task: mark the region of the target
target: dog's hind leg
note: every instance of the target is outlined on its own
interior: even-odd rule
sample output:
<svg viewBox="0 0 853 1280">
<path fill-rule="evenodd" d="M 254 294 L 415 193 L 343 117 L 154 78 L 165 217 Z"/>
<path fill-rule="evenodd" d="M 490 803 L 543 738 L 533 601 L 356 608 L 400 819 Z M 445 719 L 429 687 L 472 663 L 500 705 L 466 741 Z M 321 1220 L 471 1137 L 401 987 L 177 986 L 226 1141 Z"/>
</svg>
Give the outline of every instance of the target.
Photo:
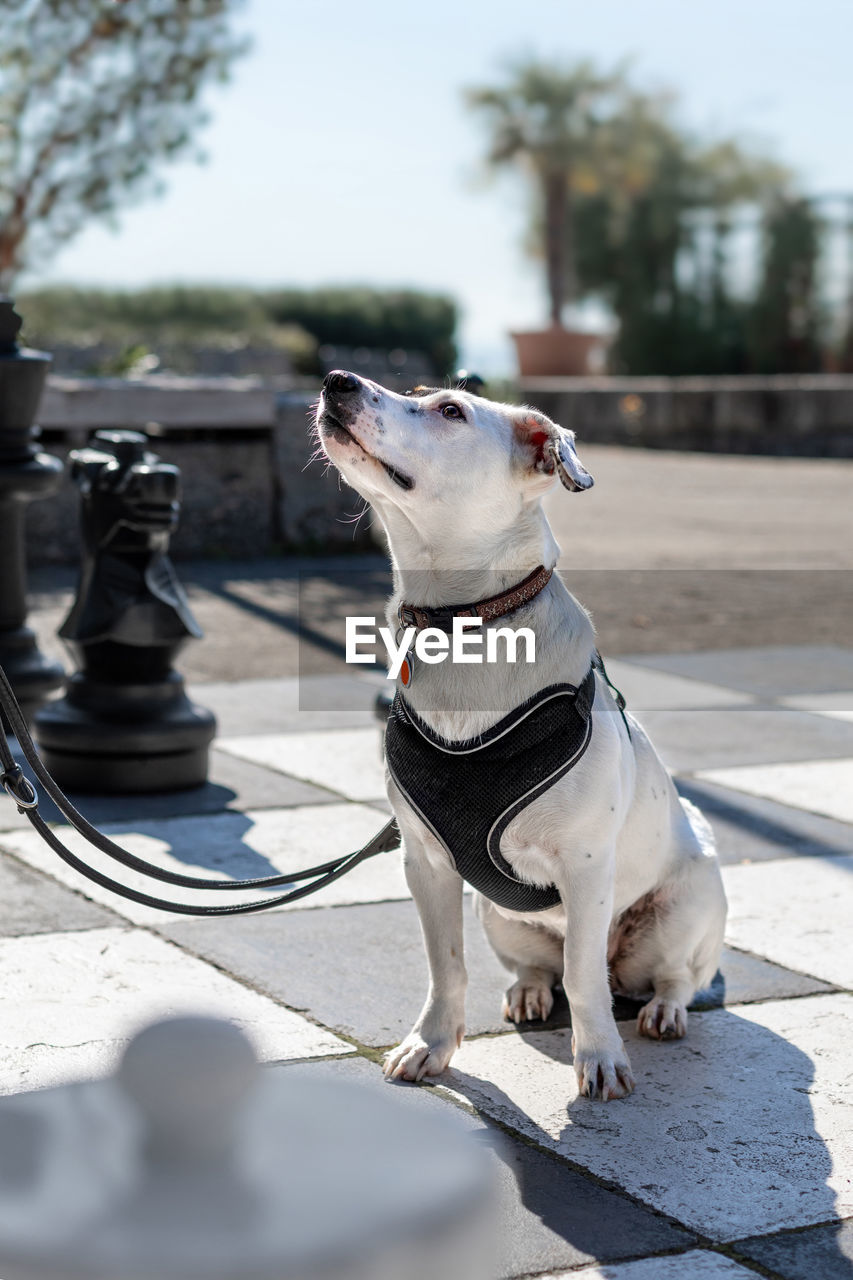
<svg viewBox="0 0 853 1280">
<path fill-rule="evenodd" d="M 501 963 L 518 977 L 506 992 L 503 1003 L 502 1016 L 516 1023 L 548 1018 L 553 1006 L 552 988 L 560 981 L 562 969 L 562 940 L 560 935 L 526 919 L 508 917 L 497 910 L 489 900 L 477 894 L 475 898 L 475 910 L 491 945 Z"/>
<path fill-rule="evenodd" d="M 687 1008 L 695 993 L 709 984 L 716 971 L 722 946 L 726 904 L 718 865 L 715 858 L 696 859 L 680 870 L 677 880 L 634 905 L 614 927 L 616 952 L 611 969 L 614 987 L 625 994 L 651 997 L 638 1014 L 638 1031 L 651 1039 L 681 1039 L 687 1031 Z"/>
<path fill-rule="evenodd" d="M 420 917 L 430 971 L 430 984 L 425 1004 L 410 1034 L 385 1056 L 384 1074 L 389 1079 L 417 1080 L 443 1072 L 464 1035 L 464 1005 L 467 982 L 463 951 L 463 881 L 435 839 L 429 849 L 410 826 L 401 822 L 405 840 L 404 862 L 406 877 Z"/>
</svg>

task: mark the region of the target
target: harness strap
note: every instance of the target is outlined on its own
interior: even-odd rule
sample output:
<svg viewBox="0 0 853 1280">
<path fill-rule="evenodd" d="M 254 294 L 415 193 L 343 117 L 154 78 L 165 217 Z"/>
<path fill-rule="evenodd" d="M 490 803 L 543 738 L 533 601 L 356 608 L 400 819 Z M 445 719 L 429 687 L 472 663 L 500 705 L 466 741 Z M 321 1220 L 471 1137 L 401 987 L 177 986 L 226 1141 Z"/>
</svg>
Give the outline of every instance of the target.
<svg viewBox="0 0 853 1280">
<path fill-rule="evenodd" d="M 595 694 L 595 673 L 591 665 L 580 686 L 562 683 L 542 688 L 488 729 L 470 739 L 450 741 L 436 734 L 417 714 L 399 691 L 390 710 L 386 734 L 386 764 L 399 791 L 445 850 L 459 875 L 488 899 L 506 909 L 528 913 L 547 910 L 561 901 L 557 886 L 533 883 L 519 875 L 501 851 L 501 839 L 512 820 L 574 767 L 588 749 L 592 734 L 592 710 Z"/>
<path fill-rule="evenodd" d="M 59 787 L 41 760 L 7 676 L 0 666 L 0 704 L 5 722 L 0 727 L 0 782 L 40 836 L 68 865 L 93 882 L 131 901 L 173 913 L 205 916 L 232 915 L 254 912 L 296 901 L 326 886 L 368 858 L 399 847 L 401 843 L 400 833 L 393 818 L 362 848 L 311 868 L 266 877 L 243 880 L 216 880 L 176 873 L 159 867 L 130 853 L 101 832 L 79 813 Z M 38 812 L 38 793 L 15 760 L 7 739 L 6 724 L 17 739 L 23 754 L 41 785 L 71 826 L 95 848 L 121 865 L 164 883 L 191 889 L 237 891 L 274 888 L 306 880 L 313 882 L 290 892 L 249 902 L 220 907 L 171 902 L 127 887 L 89 866 L 67 848 Z"/>
<path fill-rule="evenodd" d="M 632 737 L 630 726 L 626 712 L 626 699 L 619 689 L 613 684 L 607 673 L 602 655 L 597 649 L 593 656 L 592 663 L 593 667 L 598 670 L 614 695 L 614 699 L 624 724 L 630 741 Z"/>
</svg>

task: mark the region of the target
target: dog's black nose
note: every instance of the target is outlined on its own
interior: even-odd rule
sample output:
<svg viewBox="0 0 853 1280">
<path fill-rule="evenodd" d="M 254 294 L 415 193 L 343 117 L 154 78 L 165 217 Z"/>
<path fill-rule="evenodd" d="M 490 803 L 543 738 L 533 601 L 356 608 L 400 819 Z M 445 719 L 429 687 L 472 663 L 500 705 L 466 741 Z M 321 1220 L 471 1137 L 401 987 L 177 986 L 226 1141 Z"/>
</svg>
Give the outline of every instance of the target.
<svg viewBox="0 0 853 1280">
<path fill-rule="evenodd" d="M 360 390 L 362 384 L 357 376 L 347 371 L 335 370 L 326 375 L 323 385 L 325 390 L 339 395 L 350 394 Z"/>
</svg>

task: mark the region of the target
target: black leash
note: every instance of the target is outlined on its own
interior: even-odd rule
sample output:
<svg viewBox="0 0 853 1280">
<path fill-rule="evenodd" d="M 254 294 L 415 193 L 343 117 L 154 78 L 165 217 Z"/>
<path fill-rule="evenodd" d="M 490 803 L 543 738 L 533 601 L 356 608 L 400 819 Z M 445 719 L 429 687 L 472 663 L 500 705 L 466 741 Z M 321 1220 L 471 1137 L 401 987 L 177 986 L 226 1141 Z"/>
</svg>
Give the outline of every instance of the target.
<svg viewBox="0 0 853 1280">
<path fill-rule="evenodd" d="M 127 900 L 176 914 L 200 916 L 225 916 L 251 913 L 295 902 L 320 890 L 371 857 L 400 847 L 401 837 L 394 817 L 360 849 L 307 869 L 265 877 L 240 880 L 215 880 L 168 871 L 130 853 L 94 827 L 70 802 L 41 761 L 7 675 L 0 666 L 0 783 L 39 835 L 65 863 L 89 880 Z M 184 888 L 212 891 L 238 891 L 271 889 L 304 881 L 310 882 L 283 894 L 221 907 L 172 902 L 126 886 L 90 866 L 69 850 L 38 812 L 38 792 L 13 758 L 6 734 L 6 724 L 15 737 L 33 773 L 64 818 L 88 843 L 119 864 L 160 882 Z M 625 699 L 608 678 L 601 655 L 596 652 L 593 662 L 615 694 L 615 700 L 630 737 L 630 729 L 625 713 Z"/>
<path fill-rule="evenodd" d="M 130 853 L 94 827 L 69 801 L 45 767 L 30 736 L 26 722 L 5 672 L 0 666 L 0 705 L 6 723 L 0 726 L 0 783 L 40 836 L 63 861 L 89 880 L 128 900 L 173 913 L 203 916 L 235 915 L 255 912 L 287 904 L 308 896 L 341 877 L 363 861 L 380 853 L 398 848 L 401 842 L 399 830 L 393 818 L 365 845 L 356 851 L 308 869 L 266 877 L 242 880 L 213 880 L 168 871 Z M 24 756 L 40 784 L 70 825 L 94 847 L 121 865 L 164 883 L 191 889 L 235 891 L 270 889 L 307 880 L 312 882 L 286 893 L 228 906 L 205 906 L 172 902 L 128 887 L 89 866 L 67 848 L 38 812 L 38 792 L 13 758 L 6 734 L 6 724 L 17 739 Z"/>
</svg>

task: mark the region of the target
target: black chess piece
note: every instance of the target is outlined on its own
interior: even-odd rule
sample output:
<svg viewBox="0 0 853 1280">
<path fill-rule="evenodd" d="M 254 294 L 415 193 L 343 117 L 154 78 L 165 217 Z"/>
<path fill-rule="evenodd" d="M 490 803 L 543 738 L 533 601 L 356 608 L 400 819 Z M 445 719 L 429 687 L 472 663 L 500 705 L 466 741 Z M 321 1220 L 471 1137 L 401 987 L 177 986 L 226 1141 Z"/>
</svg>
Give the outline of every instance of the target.
<svg viewBox="0 0 853 1280">
<path fill-rule="evenodd" d="M 27 625 L 24 507 L 28 501 L 45 496 L 58 487 L 63 469 L 62 461 L 37 449 L 38 429 L 33 423 L 52 356 L 18 346 L 17 337 L 22 322 L 10 298 L 0 298 L 0 661 L 28 720 L 41 701 L 64 683 L 64 669 L 39 651 L 34 633 Z"/>
<path fill-rule="evenodd" d="M 192 787 L 206 781 L 209 745 L 217 729 L 214 715 L 190 701 L 173 661 L 187 640 L 202 636 L 168 554 L 170 536 L 177 524 L 180 510 L 180 472 L 148 450 L 146 436 L 132 431 L 97 431 L 91 446 L 70 453 L 71 476 L 80 488 L 83 558 L 77 597 L 58 634 L 67 642 L 81 668 L 69 680 L 65 697 L 44 707 L 35 717 L 35 731 L 45 762 L 61 785 L 72 790 L 107 793 L 164 791 Z"/>
</svg>

